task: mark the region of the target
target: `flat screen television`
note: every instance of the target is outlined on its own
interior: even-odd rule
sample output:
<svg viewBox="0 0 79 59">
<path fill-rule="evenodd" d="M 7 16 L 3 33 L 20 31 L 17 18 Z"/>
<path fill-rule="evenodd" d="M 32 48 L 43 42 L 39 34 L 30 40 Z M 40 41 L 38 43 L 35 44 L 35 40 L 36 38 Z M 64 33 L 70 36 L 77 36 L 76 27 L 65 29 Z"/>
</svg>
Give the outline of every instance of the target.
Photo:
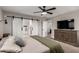
<svg viewBox="0 0 79 59">
<path fill-rule="evenodd" d="M 61 21 L 57 21 L 57 28 L 60 29 L 74 29 L 74 19 L 69 20 L 71 21 L 65 20 Z"/>
</svg>

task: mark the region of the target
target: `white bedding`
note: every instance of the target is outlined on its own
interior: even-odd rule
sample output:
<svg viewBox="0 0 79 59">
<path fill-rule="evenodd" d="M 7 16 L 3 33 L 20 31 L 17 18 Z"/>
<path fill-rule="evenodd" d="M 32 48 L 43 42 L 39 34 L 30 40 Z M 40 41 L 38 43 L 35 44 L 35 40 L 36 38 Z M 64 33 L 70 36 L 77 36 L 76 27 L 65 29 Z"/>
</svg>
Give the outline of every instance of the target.
<svg viewBox="0 0 79 59">
<path fill-rule="evenodd" d="M 26 44 L 25 47 L 22 47 L 22 51 L 19 53 L 46 53 L 50 52 L 50 48 L 49 48 L 36 40 L 28 36 L 27 36 L 22 39 L 24 39 Z M 1 41 L 0 43 L 2 44 Z"/>
<path fill-rule="evenodd" d="M 50 48 L 49 48 L 36 40 L 28 36 L 23 38 L 26 39 L 26 46 L 22 48 L 24 50 L 20 53 L 41 53 L 46 52 L 44 53 L 50 52 Z"/>
</svg>

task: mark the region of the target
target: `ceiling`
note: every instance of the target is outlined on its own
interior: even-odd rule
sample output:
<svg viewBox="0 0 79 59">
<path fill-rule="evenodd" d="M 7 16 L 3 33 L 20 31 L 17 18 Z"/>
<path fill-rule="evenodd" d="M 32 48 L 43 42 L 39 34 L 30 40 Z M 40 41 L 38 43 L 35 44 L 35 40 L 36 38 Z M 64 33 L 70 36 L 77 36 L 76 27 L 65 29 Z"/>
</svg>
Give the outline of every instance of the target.
<svg viewBox="0 0 79 59">
<path fill-rule="evenodd" d="M 41 13 L 32 13 L 38 11 L 39 11 L 41 10 L 37 7 L 39 6 L 1 6 L 2 10 L 10 12 L 21 13 L 19 14 L 30 15 L 37 16 L 50 18 L 51 17 L 52 17 L 65 13 L 76 10 L 78 10 L 79 8 L 78 6 L 47 6 L 46 8 L 48 9 L 52 7 L 56 7 L 56 10 L 49 11 L 53 13 L 54 14 L 50 15 L 49 14 L 41 16 Z"/>
</svg>

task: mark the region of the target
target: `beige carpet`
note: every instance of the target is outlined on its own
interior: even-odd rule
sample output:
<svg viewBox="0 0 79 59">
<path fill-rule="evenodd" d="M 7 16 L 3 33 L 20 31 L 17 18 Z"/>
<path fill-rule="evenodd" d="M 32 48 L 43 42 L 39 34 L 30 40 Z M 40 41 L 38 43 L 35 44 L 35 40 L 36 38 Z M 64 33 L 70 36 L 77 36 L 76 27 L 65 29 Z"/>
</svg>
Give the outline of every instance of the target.
<svg viewBox="0 0 79 59">
<path fill-rule="evenodd" d="M 72 46 L 72 45 L 61 42 L 54 40 L 57 42 L 61 45 L 64 50 L 65 53 L 79 53 L 79 47 Z M 52 38 L 51 40 L 53 40 Z"/>
</svg>

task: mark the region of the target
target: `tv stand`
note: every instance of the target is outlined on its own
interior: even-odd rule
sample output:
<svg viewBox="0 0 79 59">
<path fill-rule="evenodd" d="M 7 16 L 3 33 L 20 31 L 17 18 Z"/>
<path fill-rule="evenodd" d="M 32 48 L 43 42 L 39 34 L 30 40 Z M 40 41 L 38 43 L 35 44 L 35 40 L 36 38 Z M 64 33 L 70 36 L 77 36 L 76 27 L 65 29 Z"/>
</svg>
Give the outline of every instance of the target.
<svg viewBox="0 0 79 59">
<path fill-rule="evenodd" d="M 77 30 L 65 29 L 57 29 L 55 30 L 54 31 L 54 36 L 55 38 L 54 39 L 62 42 L 70 44 L 75 46 L 79 46 L 79 41 L 78 36 L 79 38 L 79 32 Z"/>
</svg>

